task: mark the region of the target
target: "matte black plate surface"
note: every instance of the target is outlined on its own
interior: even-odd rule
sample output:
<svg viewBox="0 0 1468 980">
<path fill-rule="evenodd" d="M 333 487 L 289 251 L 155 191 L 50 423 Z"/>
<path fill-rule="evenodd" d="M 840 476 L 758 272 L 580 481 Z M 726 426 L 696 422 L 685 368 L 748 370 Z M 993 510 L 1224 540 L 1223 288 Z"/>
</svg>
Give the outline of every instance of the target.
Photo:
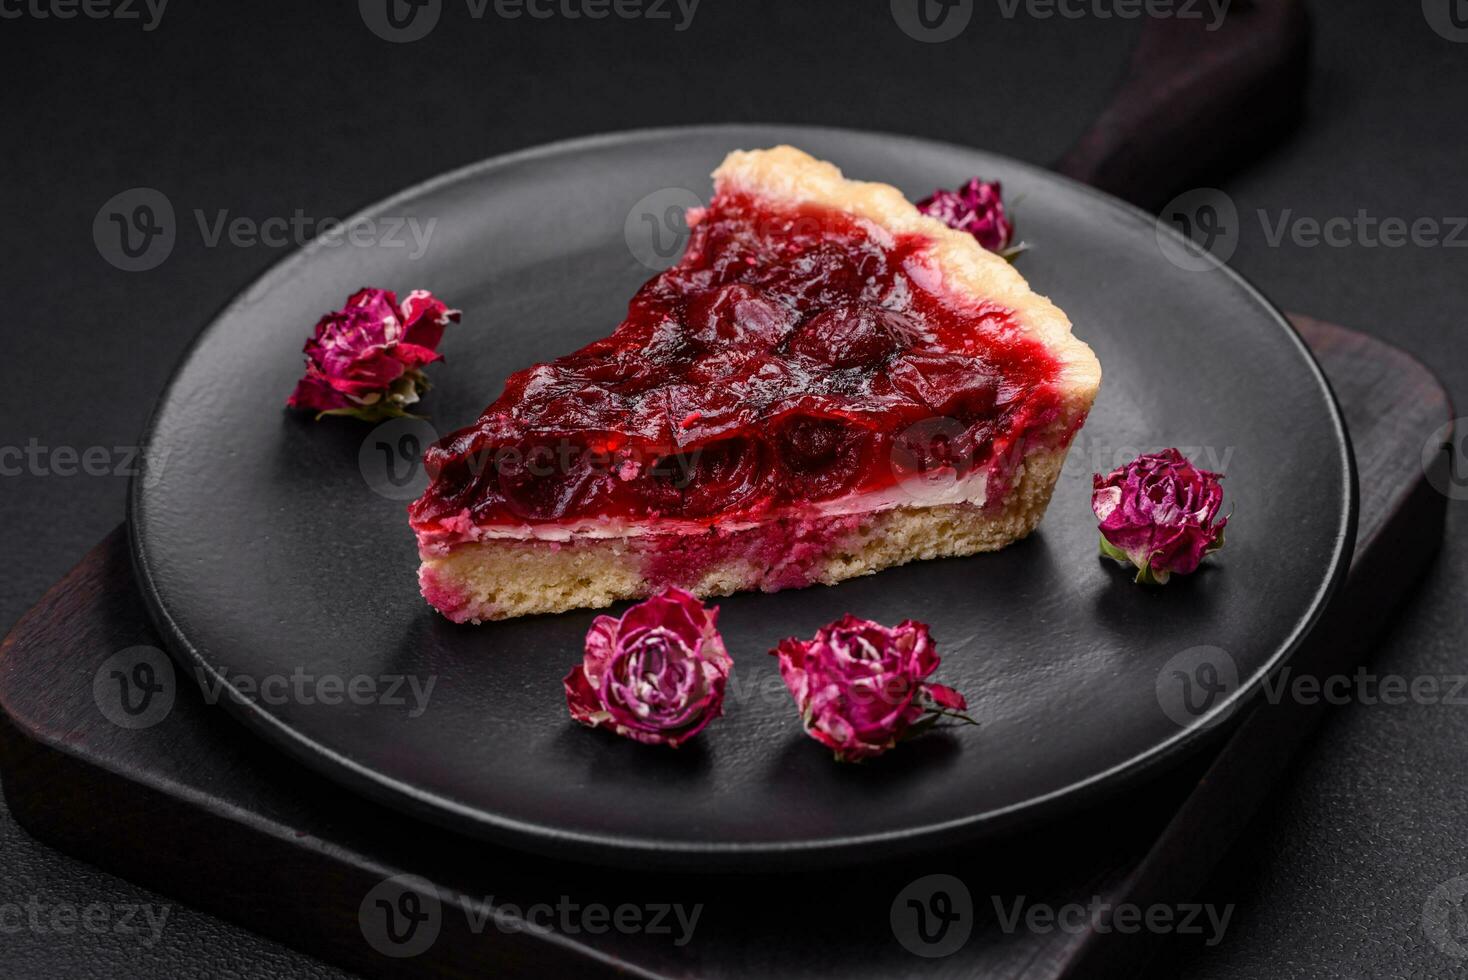
<svg viewBox="0 0 1468 980">
<path fill-rule="evenodd" d="M 1046 172 L 977 151 L 886 135 L 804 128 L 721 127 L 621 135 L 564 144 L 487 162 L 422 186 L 372 209 L 379 245 L 317 244 L 284 262 L 233 302 L 201 336 L 163 396 L 148 436 L 148 475 L 135 481 L 130 524 L 141 583 L 174 656 L 255 730 L 331 778 L 420 815 L 514 845 L 607 862 L 742 867 L 859 860 L 997 830 L 1079 802 L 1195 745 L 1301 640 L 1344 570 L 1354 528 L 1354 479 L 1346 435 L 1324 379 L 1290 327 L 1248 284 L 1210 260 L 1200 272 L 1169 260 L 1149 216 Z M 1103 390 L 1037 534 L 999 554 L 910 565 L 838 586 L 722 599 L 721 624 L 737 667 L 724 718 L 678 752 L 642 746 L 576 727 L 566 715 L 560 679 L 579 657 L 591 610 L 471 627 L 444 622 L 417 595 L 415 546 L 403 510 L 418 486 L 401 486 L 416 430 L 333 419 L 318 423 L 281 410 L 301 367 L 300 346 L 317 318 L 362 285 L 430 289 L 466 312 L 447 334 L 424 408 L 443 432 L 472 421 L 513 369 L 569 351 L 607 332 L 650 270 L 637 259 L 672 254 L 673 236 L 649 237 L 670 206 L 709 194 L 708 174 L 729 149 L 792 142 L 862 178 L 892 182 L 913 198 L 976 174 L 1002 179 L 1028 244 L 1018 268 L 1066 311 L 1104 364 Z M 805 635 L 847 611 L 883 621 L 929 621 L 944 661 L 938 678 L 967 693 L 980 725 L 935 733 L 868 764 L 843 767 L 803 734 L 767 650 L 783 635 Z M 1230 544 L 1206 571 L 1161 590 L 1144 589 L 1099 557 L 1089 501 L 1090 474 L 1142 451 L 1176 445 L 1226 473 Z M 1216 665 L 1224 693 L 1181 687 L 1204 659 Z M 409 230 L 387 237 L 400 218 L 431 230 L 421 256 Z"/>
</svg>

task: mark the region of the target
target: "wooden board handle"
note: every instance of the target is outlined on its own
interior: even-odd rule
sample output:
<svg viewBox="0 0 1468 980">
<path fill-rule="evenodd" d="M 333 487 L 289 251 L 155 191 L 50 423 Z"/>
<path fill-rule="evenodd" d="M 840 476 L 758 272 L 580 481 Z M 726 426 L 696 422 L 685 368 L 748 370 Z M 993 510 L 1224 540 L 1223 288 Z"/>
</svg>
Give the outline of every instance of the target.
<svg viewBox="0 0 1468 980">
<path fill-rule="evenodd" d="M 1199 186 L 1238 166 L 1289 132 L 1301 116 L 1309 61 L 1309 23 L 1303 0 L 1233 0 L 1220 20 L 1203 4 L 1197 17 L 1149 18 L 1122 83 L 1096 122 L 1054 166 L 1055 170 L 1151 210 L 1157 210 L 1178 192 Z"/>
</svg>

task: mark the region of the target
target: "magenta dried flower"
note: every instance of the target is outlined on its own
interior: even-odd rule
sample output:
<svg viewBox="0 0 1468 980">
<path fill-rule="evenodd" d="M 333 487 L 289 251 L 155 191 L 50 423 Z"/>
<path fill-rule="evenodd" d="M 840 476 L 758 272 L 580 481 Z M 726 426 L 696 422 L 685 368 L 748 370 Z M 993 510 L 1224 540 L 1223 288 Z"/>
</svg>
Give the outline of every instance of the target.
<svg viewBox="0 0 1468 980">
<path fill-rule="evenodd" d="M 1017 250 L 1009 249 L 1014 236 L 1014 225 L 1007 215 L 1000 182 L 986 182 L 974 177 L 956 191 L 940 189 L 918 203 L 917 208 L 925 214 L 942 221 L 950 227 L 972 234 L 985 249 L 1009 257 Z"/>
<path fill-rule="evenodd" d="M 441 358 L 436 349 L 447 325 L 460 319 L 460 311 L 449 308 L 425 290 L 415 290 L 399 305 L 394 291 L 365 288 L 352 295 L 342 310 L 322 316 L 305 347 L 307 369 L 288 401 L 288 406 L 327 415 L 349 415 L 371 422 L 404 415 L 429 386 L 422 367 Z"/>
<path fill-rule="evenodd" d="M 839 761 L 859 761 L 885 753 L 902 738 L 920 733 L 943 716 L 968 718 L 958 713 L 967 708 L 966 698 L 954 689 L 926 681 L 941 663 L 926 625 L 908 619 L 893 629 L 848 615 L 818 631 L 812 640 L 784 639 L 772 653 L 778 657 L 783 681 L 798 705 L 807 734 L 834 751 Z"/>
<path fill-rule="evenodd" d="M 1137 568 L 1137 583 L 1164 585 L 1172 574 L 1190 574 L 1196 570 L 1204 557 L 1222 548 L 1227 517 L 1217 518 L 1222 502 L 1221 475 L 1197 468 L 1174 448 L 1146 454 L 1104 476 L 1094 475 L 1092 508 L 1100 524 L 1102 555 Z"/>
<path fill-rule="evenodd" d="M 572 669 L 563 682 L 572 719 L 590 727 L 606 727 L 617 734 L 644 743 L 677 746 L 701 731 L 712 719 L 721 716 L 725 685 L 733 663 L 716 628 L 717 608 L 707 609 L 692 594 L 673 588 L 632 607 L 620 619 L 599 615 L 587 635 L 583 662 Z"/>
</svg>

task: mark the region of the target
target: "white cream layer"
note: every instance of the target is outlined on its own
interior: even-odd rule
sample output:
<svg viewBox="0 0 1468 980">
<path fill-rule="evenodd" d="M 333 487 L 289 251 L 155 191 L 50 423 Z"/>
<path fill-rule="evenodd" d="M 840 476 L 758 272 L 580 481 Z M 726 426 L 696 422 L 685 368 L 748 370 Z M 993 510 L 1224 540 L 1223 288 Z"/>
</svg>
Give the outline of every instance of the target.
<svg viewBox="0 0 1468 980">
<path fill-rule="evenodd" d="M 882 491 L 852 494 L 815 504 L 786 508 L 743 520 L 718 520 L 717 527 L 725 533 L 749 529 L 783 518 L 822 518 L 874 513 L 902 506 L 927 507 L 967 503 L 982 506 L 987 500 L 988 473 L 979 471 L 961 477 L 950 468 L 897 483 Z M 562 523 L 479 526 L 471 526 L 462 532 L 430 532 L 420 536 L 420 545 L 446 548 L 469 541 L 492 540 L 532 540 L 565 542 L 577 538 L 605 539 L 638 537 L 651 534 L 709 534 L 710 521 L 662 519 L 636 521 L 616 518 L 591 518 Z"/>
</svg>

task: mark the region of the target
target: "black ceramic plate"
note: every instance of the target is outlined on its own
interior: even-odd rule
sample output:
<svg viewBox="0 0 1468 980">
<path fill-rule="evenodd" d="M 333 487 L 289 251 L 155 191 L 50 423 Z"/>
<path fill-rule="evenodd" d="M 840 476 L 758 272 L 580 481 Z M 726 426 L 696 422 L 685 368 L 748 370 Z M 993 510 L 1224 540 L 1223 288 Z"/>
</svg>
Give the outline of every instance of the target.
<svg viewBox="0 0 1468 980">
<path fill-rule="evenodd" d="M 1341 419 L 1321 373 L 1285 320 L 1242 279 L 1210 261 L 1193 261 L 1144 214 L 1055 175 L 975 150 L 885 135 L 808 128 L 718 127 L 628 134 L 578 141 L 496 159 L 420 186 L 364 213 L 380 221 L 351 244 L 319 243 L 288 259 L 242 294 L 203 332 L 166 390 L 147 436 L 149 475 L 135 482 L 130 520 L 139 579 L 176 660 L 257 732 L 341 784 L 455 828 L 510 844 L 599 861 L 742 867 L 859 860 L 1003 829 L 1117 786 L 1193 745 L 1302 640 L 1343 571 L 1355 526 L 1352 463 Z M 578 728 L 566 714 L 560 679 L 579 658 L 591 610 L 472 627 L 447 624 L 417 595 L 415 545 L 405 520 L 407 464 L 421 432 L 287 414 L 281 407 L 301 370 L 300 347 L 317 317 L 363 285 L 429 289 L 465 310 L 462 325 L 449 329 L 424 408 L 443 432 L 472 421 L 512 370 L 578 347 L 609 330 L 654 264 L 679 247 L 665 220 L 681 205 L 709 193 L 708 175 L 729 149 L 792 142 L 860 177 L 891 182 L 913 198 L 976 174 L 1002 179 L 1030 250 L 1017 263 L 1034 287 L 1057 301 L 1102 360 L 1106 381 L 1038 533 L 999 554 L 914 564 L 837 586 L 723 599 L 720 622 L 737 667 L 724 718 L 677 752 Z M 867 765 L 840 765 L 802 732 L 767 651 L 784 635 L 806 635 L 847 611 L 890 623 L 910 617 L 930 623 L 944 661 L 938 678 L 966 693 L 980 725 L 933 733 Z M 1204 572 L 1155 591 L 1100 560 L 1088 493 L 1092 470 L 1166 445 L 1189 449 L 1226 472 L 1229 547 Z M 424 707 L 401 677 L 433 686 Z M 421 255 L 413 237 L 408 218 L 428 237 Z"/>
</svg>

